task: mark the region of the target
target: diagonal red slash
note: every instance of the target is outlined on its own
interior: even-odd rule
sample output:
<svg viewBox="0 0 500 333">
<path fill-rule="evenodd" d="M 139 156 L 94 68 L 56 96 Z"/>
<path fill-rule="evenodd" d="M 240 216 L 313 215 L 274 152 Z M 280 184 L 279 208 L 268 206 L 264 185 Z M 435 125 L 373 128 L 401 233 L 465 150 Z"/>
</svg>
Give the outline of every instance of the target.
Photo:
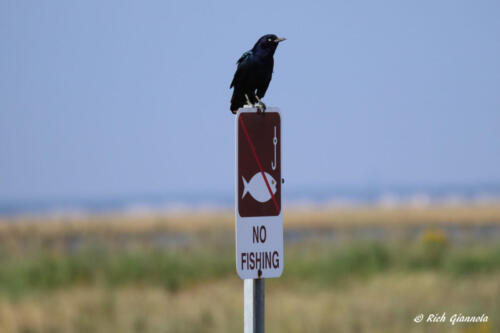
<svg viewBox="0 0 500 333">
<path fill-rule="evenodd" d="M 280 208 L 274 195 L 272 192 L 271 188 L 266 177 L 262 166 L 255 149 L 253 144 L 251 140 L 245 125 L 242 119 L 242 118 L 241 114 L 239 117 L 239 121 L 247 140 L 250 146 L 253 156 L 257 163 L 261 173 L 263 177 L 268 190 L 271 196 L 277 211 L 278 215 L 280 214 Z"/>
</svg>

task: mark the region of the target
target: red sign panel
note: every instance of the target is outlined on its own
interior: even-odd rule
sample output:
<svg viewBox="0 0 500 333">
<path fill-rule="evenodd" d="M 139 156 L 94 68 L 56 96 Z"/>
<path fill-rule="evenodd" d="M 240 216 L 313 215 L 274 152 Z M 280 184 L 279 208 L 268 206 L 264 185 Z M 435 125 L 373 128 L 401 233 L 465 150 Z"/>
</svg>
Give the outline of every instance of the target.
<svg viewBox="0 0 500 333">
<path fill-rule="evenodd" d="M 238 132 L 238 208 L 240 217 L 273 216 L 279 215 L 281 210 L 281 118 L 278 112 L 255 113 L 251 112 L 244 112 L 239 115 Z"/>
</svg>

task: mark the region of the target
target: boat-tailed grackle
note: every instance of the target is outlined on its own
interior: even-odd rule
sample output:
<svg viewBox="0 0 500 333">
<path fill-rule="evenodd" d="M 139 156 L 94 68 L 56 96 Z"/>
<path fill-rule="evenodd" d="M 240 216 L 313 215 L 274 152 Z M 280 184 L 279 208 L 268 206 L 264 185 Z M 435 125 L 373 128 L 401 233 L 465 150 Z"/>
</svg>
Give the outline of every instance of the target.
<svg viewBox="0 0 500 333">
<path fill-rule="evenodd" d="M 273 71 L 274 63 L 273 56 L 279 43 L 286 38 L 279 38 L 273 34 L 269 34 L 261 37 L 256 43 L 253 48 L 242 55 L 237 62 L 237 68 L 230 86 L 230 89 L 234 87 L 230 109 L 233 114 L 246 103 L 252 106 L 256 104 L 259 111 L 265 111 L 266 107 L 261 100 L 264 96 L 271 80 Z"/>
</svg>

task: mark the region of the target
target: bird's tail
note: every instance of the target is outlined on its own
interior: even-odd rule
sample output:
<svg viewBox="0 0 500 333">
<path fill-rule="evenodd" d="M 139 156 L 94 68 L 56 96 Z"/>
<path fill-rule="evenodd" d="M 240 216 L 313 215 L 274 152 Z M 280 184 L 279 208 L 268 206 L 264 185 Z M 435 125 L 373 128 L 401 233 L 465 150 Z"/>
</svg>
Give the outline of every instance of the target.
<svg viewBox="0 0 500 333">
<path fill-rule="evenodd" d="M 237 93 L 235 90 L 232 95 L 230 109 L 233 114 L 236 114 L 238 109 L 242 107 L 245 103 L 245 98 L 243 94 Z"/>
</svg>

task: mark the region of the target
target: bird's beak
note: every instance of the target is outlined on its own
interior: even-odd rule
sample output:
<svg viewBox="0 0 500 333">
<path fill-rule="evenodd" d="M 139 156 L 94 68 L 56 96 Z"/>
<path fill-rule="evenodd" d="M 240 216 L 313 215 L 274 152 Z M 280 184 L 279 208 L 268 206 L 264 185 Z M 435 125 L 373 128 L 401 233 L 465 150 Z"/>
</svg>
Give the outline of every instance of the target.
<svg viewBox="0 0 500 333">
<path fill-rule="evenodd" d="M 283 37 L 278 37 L 280 38 L 276 38 L 275 41 L 277 43 L 281 42 L 287 39 Z"/>
</svg>

